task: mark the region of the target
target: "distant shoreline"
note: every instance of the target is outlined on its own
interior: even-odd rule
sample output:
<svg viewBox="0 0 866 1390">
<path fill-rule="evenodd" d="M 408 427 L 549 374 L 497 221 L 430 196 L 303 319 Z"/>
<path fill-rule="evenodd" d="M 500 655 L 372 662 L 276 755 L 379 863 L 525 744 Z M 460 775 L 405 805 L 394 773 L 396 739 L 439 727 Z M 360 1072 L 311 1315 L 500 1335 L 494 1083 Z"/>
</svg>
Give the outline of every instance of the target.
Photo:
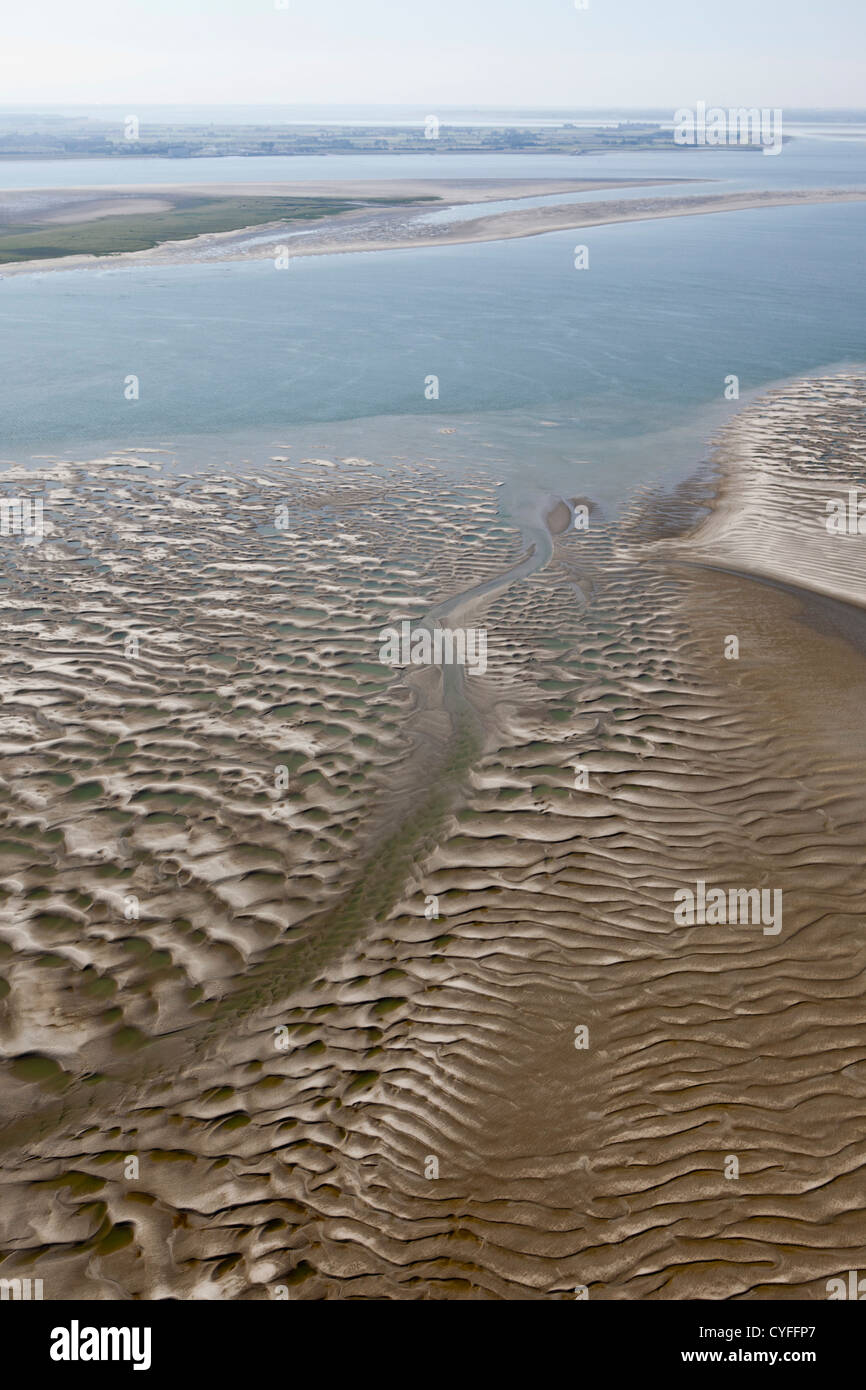
<svg viewBox="0 0 866 1390">
<path fill-rule="evenodd" d="M 181 165 L 218 159 L 299 159 L 340 157 L 427 156 L 432 160 L 448 158 L 453 155 L 480 155 L 493 158 L 500 156 L 551 156 L 576 159 L 611 154 L 677 153 L 694 154 L 697 147 L 672 143 L 668 145 L 634 145 L 571 149 L 543 148 L 531 145 L 508 147 L 473 146 L 433 150 L 420 145 L 382 150 L 374 147 L 345 149 L 324 148 L 295 151 L 248 151 L 176 155 L 157 150 L 125 155 L 103 152 L 85 153 L 51 152 L 1 154 L 0 164 L 43 162 L 80 162 L 109 161 L 122 166 L 126 161 L 153 160 L 170 161 Z M 713 154 L 738 153 L 764 154 L 763 147 L 757 144 L 745 144 L 713 147 Z M 786 135 L 782 140 L 785 145 L 797 137 Z"/>
<path fill-rule="evenodd" d="M 399 123 L 321 121 L 301 123 L 265 122 L 237 126 L 234 122 L 175 123 L 128 115 L 111 119 L 68 119 L 59 123 L 44 120 L 36 113 L 10 130 L 0 125 L 0 160 L 59 159 L 107 159 L 120 163 L 142 158 L 162 158 L 182 161 L 231 157 L 256 158 L 422 154 L 434 159 L 455 153 L 490 155 L 503 154 L 580 156 L 588 153 L 677 151 L 687 148 L 674 140 L 673 111 L 665 121 L 603 120 L 596 124 L 579 124 L 567 119 L 540 126 L 520 123 L 469 125 L 432 114 Z M 736 148 L 760 150 L 762 142 L 749 140 Z"/>
</svg>

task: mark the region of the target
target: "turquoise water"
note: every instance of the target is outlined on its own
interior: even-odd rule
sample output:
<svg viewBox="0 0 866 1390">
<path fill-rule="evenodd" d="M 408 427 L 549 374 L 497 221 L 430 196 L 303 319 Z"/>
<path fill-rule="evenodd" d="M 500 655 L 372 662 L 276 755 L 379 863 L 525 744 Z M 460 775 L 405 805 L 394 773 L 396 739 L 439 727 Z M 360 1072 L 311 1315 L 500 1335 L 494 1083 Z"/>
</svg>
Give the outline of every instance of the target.
<svg viewBox="0 0 866 1390">
<path fill-rule="evenodd" d="M 298 259 L 288 271 L 275 271 L 271 260 L 161 268 L 125 267 L 8 277 L 0 281 L 3 333 L 0 351 L 0 459 L 25 460 L 33 453 L 169 443 L 202 460 L 268 458 L 274 441 L 303 436 L 306 448 L 326 453 L 339 436 L 344 452 L 375 458 L 388 439 L 405 453 L 442 451 L 441 427 L 458 429 L 450 449 L 457 458 L 468 443 L 505 473 L 523 470 L 551 484 L 584 459 L 587 475 L 620 495 L 636 482 L 691 472 L 701 439 L 735 408 L 723 401 L 724 378 L 734 372 L 744 393 L 799 372 L 866 358 L 866 280 L 862 272 L 866 203 L 772 209 L 590 228 L 507 242 Z M 755 154 L 691 155 L 734 178 L 778 179 L 790 147 L 774 160 Z M 866 183 L 866 147 L 826 142 L 823 183 Z M 682 156 L 626 157 L 649 177 L 671 160 L 683 172 Z M 797 168 L 806 182 L 814 165 L 814 147 L 802 145 Z M 124 400 L 124 379 L 134 373 L 140 380 L 140 400 Z M 574 246 L 589 246 L 590 269 L 574 270 Z M 541 159 L 519 158 L 520 172 L 540 174 Z M 425 399 L 425 379 L 439 377 L 439 400 Z M 389 162 L 409 174 L 412 157 Z M 606 176 L 618 157 L 603 158 Z"/>
<path fill-rule="evenodd" d="M 640 430 L 716 398 L 725 374 L 737 372 L 745 389 L 828 361 L 865 356 L 866 281 L 862 274 L 866 203 L 743 212 L 615 225 L 505 242 L 295 260 L 289 271 L 275 271 L 272 261 L 70 272 L 11 278 L 2 283 L 4 342 L 0 403 L 5 448 L 103 438 L 140 442 L 158 436 L 395 414 L 429 414 L 557 407 L 594 426 L 615 415 L 620 430 Z M 131 372 L 140 377 L 140 400 L 125 401 L 122 381 Z M 590 247 L 590 269 L 575 271 L 573 249 L 578 242 Z M 426 401 L 423 382 L 430 373 L 440 377 L 440 400 Z"/>
</svg>

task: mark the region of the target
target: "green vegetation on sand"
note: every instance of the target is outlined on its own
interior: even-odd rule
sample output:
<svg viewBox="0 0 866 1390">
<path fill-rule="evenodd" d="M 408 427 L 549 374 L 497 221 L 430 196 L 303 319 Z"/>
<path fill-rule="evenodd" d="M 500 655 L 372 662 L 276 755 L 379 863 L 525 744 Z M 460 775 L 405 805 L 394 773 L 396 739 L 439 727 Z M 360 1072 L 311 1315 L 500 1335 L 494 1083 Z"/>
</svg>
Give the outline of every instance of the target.
<svg viewBox="0 0 866 1390">
<path fill-rule="evenodd" d="M 165 242 L 190 239 L 203 234 L 235 231 L 272 223 L 306 221 L 370 207 L 403 205 L 434 200 L 422 199 L 366 199 L 362 202 L 328 198 L 248 196 L 222 197 L 173 197 L 174 207 L 160 212 L 138 212 L 132 207 L 129 213 L 121 213 L 68 224 L 0 224 L 0 264 L 81 255 L 103 256 L 146 250 Z"/>
</svg>

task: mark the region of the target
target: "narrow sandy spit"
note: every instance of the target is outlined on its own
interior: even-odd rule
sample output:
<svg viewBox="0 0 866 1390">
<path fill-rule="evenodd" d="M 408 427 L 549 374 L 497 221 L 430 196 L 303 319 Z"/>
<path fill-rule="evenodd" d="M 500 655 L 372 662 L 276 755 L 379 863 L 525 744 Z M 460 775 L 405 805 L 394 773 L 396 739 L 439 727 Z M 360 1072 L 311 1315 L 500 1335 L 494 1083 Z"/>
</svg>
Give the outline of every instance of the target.
<svg viewBox="0 0 866 1390">
<path fill-rule="evenodd" d="M 458 207 L 464 204 L 631 188 L 655 187 L 666 183 L 689 185 L 693 179 L 557 179 L 431 179 L 413 180 L 340 180 L 290 183 L 175 185 L 119 185 L 109 190 L 98 188 L 0 190 L 0 225 L 13 232 L 16 226 L 31 227 L 82 224 L 104 217 L 141 216 L 187 206 L 194 199 L 275 197 L 307 199 L 318 198 L 353 200 L 410 199 L 427 200 L 432 208 Z M 418 211 L 397 206 L 390 209 L 371 207 L 368 213 L 349 211 L 309 222 L 264 224 L 162 244 L 150 250 L 107 256 L 79 255 L 0 264 L 0 275 L 125 263 L 165 259 L 206 260 L 214 251 L 229 252 L 258 233 L 284 229 L 288 235 L 318 227 L 337 227 L 341 236 L 343 224 L 373 226 L 383 239 L 393 239 L 398 228 Z"/>
<path fill-rule="evenodd" d="M 7 206 L 27 206 L 37 211 L 43 206 L 55 207 L 63 203 L 93 202 L 98 205 L 110 197 L 143 195 L 182 200 L 194 197 L 250 197 L 259 196 L 344 198 L 349 199 L 394 198 L 427 198 L 455 204 L 627 187 L 640 187 L 674 183 L 688 184 L 699 180 L 688 178 L 561 178 L 460 178 L 434 177 L 419 179 L 375 179 L 250 182 L 236 183 L 120 184 L 109 187 L 80 185 L 69 189 L 0 189 L 0 212 Z"/>
<path fill-rule="evenodd" d="M 626 222 L 771 208 L 866 201 L 866 190 L 834 189 L 807 189 L 803 190 L 726 193 L 624 200 L 605 200 L 583 204 L 565 204 L 497 213 L 462 221 L 431 223 L 423 221 L 430 208 L 384 209 L 344 213 L 303 225 L 275 223 L 166 243 L 149 250 L 108 257 L 76 256 L 3 265 L 0 277 L 92 267 L 155 266 L 271 259 L 283 244 L 291 258 L 478 243 L 543 235 L 550 232 Z M 500 187 L 498 197 L 532 196 L 531 192 L 509 193 Z"/>
<path fill-rule="evenodd" d="M 830 190 L 774 192 L 695 195 L 687 197 L 595 202 L 591 204 L 550 206 L 490 215 L 419 232 L 416 226 L 411 236 L 389 238 L 381 242 L 363 235 L 355 239 L 306 239 L 291 247 L 291 254 L 299 256 L 483 242 L 535 236 L 557 231 L 625 222 L 778 207 L 858 201 L 866 201 L 866 191 Z"/>
</svg>

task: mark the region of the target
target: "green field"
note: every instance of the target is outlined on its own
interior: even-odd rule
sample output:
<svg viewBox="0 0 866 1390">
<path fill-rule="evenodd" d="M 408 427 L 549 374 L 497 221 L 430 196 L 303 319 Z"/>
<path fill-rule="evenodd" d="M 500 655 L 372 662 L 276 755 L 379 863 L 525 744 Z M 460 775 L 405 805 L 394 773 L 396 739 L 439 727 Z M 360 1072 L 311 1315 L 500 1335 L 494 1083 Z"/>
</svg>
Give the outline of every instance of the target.
<svg viewBox="0 0 866 1390">
<path fill-rule="evenodd" d="M 162 212 L 118 214 L 66 225 L 22 224 L 0 224 L 0 264 L 84 254 L 106 256 L 149 249 L 164 242 L 191 238 L 207 233 L 227 232 L 274 222 L 292 222 L 316 219 L 366 207 L 391 206 L 438 201 L 431 199 L 366 199 L 362 202 L 324 198 L 243 196 L 237 197 L 184 197 L 174 199 L 175 207 Z"/>
</svg>

